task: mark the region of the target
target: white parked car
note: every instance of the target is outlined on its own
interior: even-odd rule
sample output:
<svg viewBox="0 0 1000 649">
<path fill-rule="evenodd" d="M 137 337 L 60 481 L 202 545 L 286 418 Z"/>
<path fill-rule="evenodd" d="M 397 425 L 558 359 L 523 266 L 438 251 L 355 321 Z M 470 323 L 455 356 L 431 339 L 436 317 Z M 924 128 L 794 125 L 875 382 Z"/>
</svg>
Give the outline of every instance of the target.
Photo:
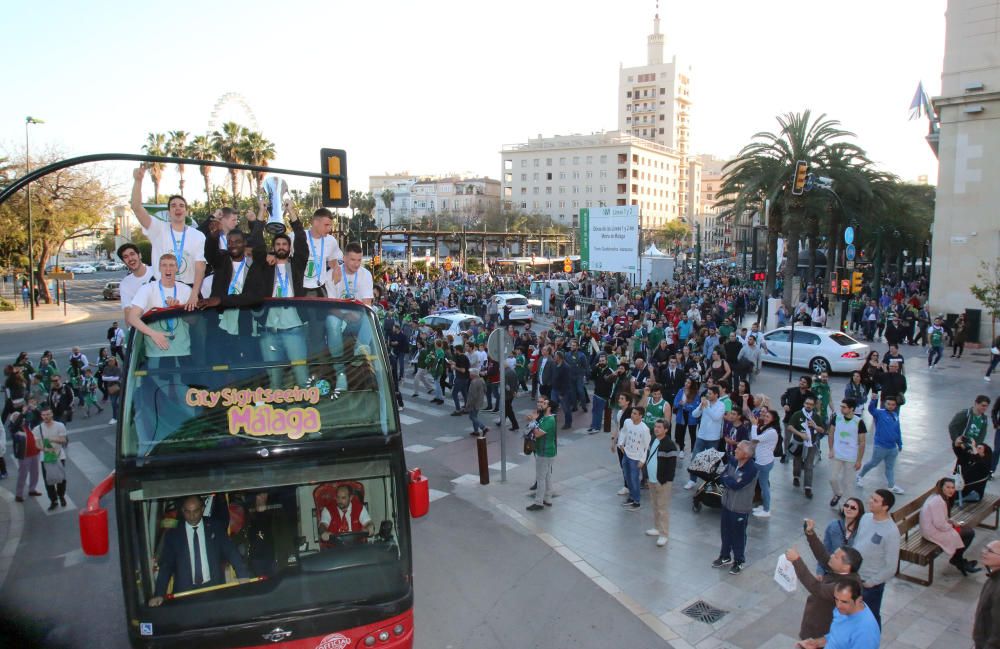
<svg viewBox="0 0 1000 649">
<path fill-rule="evenodd" d="M 475 324 L 482 328 L 484 324 L 483 320 L 477 316 L 459 312 L 457 309 L 449 309 L 432 313 L 420 319 L 419 324 L 435 331 L 442 331 L 445 336 L 452 335 L 456 342 L 460 342 L 460 335 L 462 331 L 469 331 Z"/>
<path fill-rule="evenodd" d="M 66 269 L 76 274 L 92 274 L 97 272 L 97 268 L 95 266 L 88 264 L 76 264 L 71 266 L 67 266 Z"/>
<path fill-rule="evenodd" d="M 794 341 L 791 327 L 787 326 L 772 330 L 763 336 L 764 347 L 762 362 L 788 366 L 789 355 L 793 353 L 792 366 L 807 368 L 815 375 L 824 372 L 848 373 L 861 369 L 870 350 L 869 346 L 837 330 L 810 326 L 794 327 Z"/>
<path fill-rule="evenodd" d="M 513 321 L 529 322 L 533 322 L 533 312 L 526 297 L 517 293 L 498 293 L 492 298 L 497 305 L 497 311 L 502 320 L 504 312 L 504 307 L 508 305 L 511 307 L 509 319 Z"/>
</svg>

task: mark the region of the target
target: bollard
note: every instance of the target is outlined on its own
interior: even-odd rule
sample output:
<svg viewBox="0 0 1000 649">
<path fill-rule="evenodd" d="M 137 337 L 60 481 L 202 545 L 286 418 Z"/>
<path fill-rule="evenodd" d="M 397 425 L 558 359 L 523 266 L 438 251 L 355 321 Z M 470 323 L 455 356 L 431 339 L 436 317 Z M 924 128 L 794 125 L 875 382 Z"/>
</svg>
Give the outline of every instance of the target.
<svg viewBox="0 0 1000 649">
<path fill-rule="evenodd" d="M 481 485 L 488 485 L 490 481 L 489 474 L 487 444 L 487 440 L 484 434 L 476 439 L 480 479 Z"/>
</svg>

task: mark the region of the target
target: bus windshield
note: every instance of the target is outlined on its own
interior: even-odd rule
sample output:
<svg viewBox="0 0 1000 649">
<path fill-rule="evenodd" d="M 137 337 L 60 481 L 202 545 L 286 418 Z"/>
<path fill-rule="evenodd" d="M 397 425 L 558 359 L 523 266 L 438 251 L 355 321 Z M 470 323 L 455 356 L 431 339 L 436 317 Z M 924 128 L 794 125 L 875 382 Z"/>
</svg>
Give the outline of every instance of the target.
<svg viewBox="0 0 1000 649">
<path fill-rule="evenodd" d="M 126 457 L 188 453 L 248 446 L 276 445 L 377 435 L 384 436 L 396 433 L 392 394 L 381 341 L 373 312 L 361 304 L 321 299 L 269 299 L 257 305 L 187 312 L 177 309 L 150 312 L 144 319 L 152 330 L 163 333 L 168 347 L 163 350 L 152 338 L 137 332 L 133 338 L 123 411 L 121 454 Z"/>
<path fill-rule="evenodd" d="M 123 512 L 130 530 L 128 547 L 138 590 L 138 621 L 154 636 L 289 615 L 380 604 L 406 597 L 409 592 L 409 550 L 401 481 L 396 477 L 403 472 L 388 455 L 369 455 L 362 458 L 272 459 L 226 464 L 207 472 L 194 466 L 129 475 L 121 485 L 127 502 Z M 190 547 L 202 548 L 202 562 L 193 562 Z"/>
</svg>

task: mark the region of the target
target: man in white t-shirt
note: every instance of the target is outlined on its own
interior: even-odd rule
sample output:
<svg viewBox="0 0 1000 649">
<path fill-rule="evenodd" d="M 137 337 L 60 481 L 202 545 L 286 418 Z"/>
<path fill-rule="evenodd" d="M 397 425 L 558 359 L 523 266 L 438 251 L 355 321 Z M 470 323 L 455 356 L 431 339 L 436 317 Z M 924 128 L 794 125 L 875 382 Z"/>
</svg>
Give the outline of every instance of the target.
<svg viewBox="0 0 1000 649">
<path fill-rule="evenodd" d="M 325 286 L 330 278 L 330 269 L 337 265 L 343 258 L 338 242 L 330 233 L 331 229 L 332 213 L 329 209 L 321 208 L 314 212 L 309 230 L 305 232 L 306 241 L 309 252 L 303 283 L 306 297 L 327 297 Z M 295 232 L 292 236 L 294 250 Z"/>
<path fill-rule="evenodd" d="M 142 262 L 138 247 L 132 243 L 126 243 L 118 248 L 117 255 L 129 270 L 129 274 L 120 281 L 119 289 L 120 293 L 120 301 L 123 311 L 123 315 L 127 323 L 129 310 L 133 299 L 141 286 L 154 280 L 154 272 Z"/>
<path fill-rule="evenodd" d="M 145 346 L 145 352 L 149 359 L 150 367 L 159 367 L 159 363 L 153 360 L 162 357 L 174 357 L 190 355 L 191 341 L 188 325 L 182 318 L 165 318 L 148 325 L 140 317 L 149 310 L 186 304 L 193 292 L 190 287 L 176 280 L 177 262 L 172 253 L 164 253 L 159 260 L 159 280 L 142 286 L 136 294 L 127 315 L 129 324 L 150 339 L 154 344 Z"/>
<path fill-rule="evenodd" d="M 373 278 L 369 270 L 363 267 L 362 262 L 363 255 L 361 245 L 356 242 L 349 242 L 345 248 L 343 264 L 338 264 L 332 269 L 330 280 L 326 286 L 326 292 L 329 298 L 358 300 L 371 307 L 374 297 L 374 285 Z M 331 355 L 336 358 L 343 354 L 343 335 L 346 331 L 354 335 L 359 343 L 371 345 L 372 341 L 370 327 L 361 326 L 361 322 L 353 323 L 333 315 L 329 315 L 326 322 L 327 344 Z"/>
<path fill-rule="evenodd" d="M 141 186 L 146 169 L 141 166 L 133 171 L 134 180 L 131 199 L 131 207 L 142 227 L 143 233 L 150 238 L 152 246 L 152 260 L 160 260 L 164 254 L 171 253 L 178 262 L 176 280 L 194 289 L 185 303 L 186 310 L 195 310 L 200 294 L 200 288 L 206 272 L 206 264 L 204 255 L 205 237 L 200 231 L 186 224 L 187 210 L 186 200 L 181 196 L 176 195 L 168 198 L 169 223 L 152 217 L 142 205 Z"/>
</svg>

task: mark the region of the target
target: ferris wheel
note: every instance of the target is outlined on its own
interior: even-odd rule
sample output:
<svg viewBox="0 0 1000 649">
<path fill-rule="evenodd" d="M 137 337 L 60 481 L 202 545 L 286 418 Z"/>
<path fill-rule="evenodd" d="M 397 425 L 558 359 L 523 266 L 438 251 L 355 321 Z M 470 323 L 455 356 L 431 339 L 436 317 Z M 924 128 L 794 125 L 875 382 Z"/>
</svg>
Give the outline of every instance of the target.
<svg viewBox="0 0 1000 649">
<path fill-rule="evenodd" d="M 244 97 L 236 92 L 227 92 L 217 100 L 212 110 L 208 124 L 208 133 L 216 132 L 221 124 L 232 121 L 247 127 L 254 131 L 259 131 L 260 129 L 253 111 Z"/>
</svg>

